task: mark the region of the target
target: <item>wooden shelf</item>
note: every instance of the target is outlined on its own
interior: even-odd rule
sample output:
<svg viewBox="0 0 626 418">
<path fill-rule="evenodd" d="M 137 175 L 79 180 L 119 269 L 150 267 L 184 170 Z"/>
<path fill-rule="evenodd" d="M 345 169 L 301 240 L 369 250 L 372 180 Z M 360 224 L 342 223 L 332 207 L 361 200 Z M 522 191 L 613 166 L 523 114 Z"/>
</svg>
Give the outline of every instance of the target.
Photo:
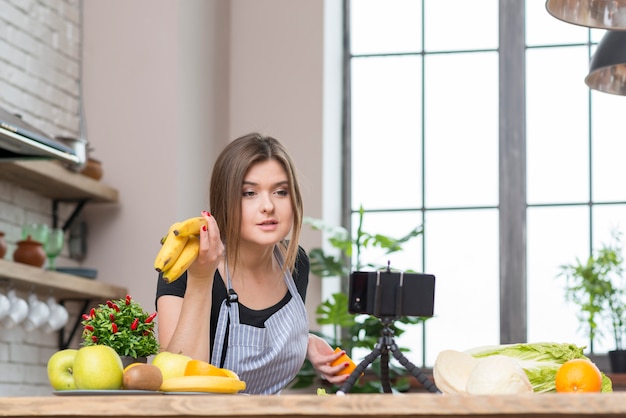
<svg viewBox="0 0 626 418">
<path fill-rule="evenodd" d="M 59 162 L 42 160 L 20 161 L 0 162 L 0 178 L 9 181 L 26 189 L 34 191 L 41 195 L 52 199 L 74 201 L 87 200 L 91 202 L 108 203 L 118 203 L 118 191 L 100 182 L 78 173 L 73 172 L 67 169 Z"/>
<path fill-rule="evenodd" d="M 26 189 L 33 191 L 45 197 L 52 199 L 56 206 L 57 201 L 77 202 L 78 204 L 70 219 L 79 211 L 86 202 L 95 203 L 116 203 L 118 199 L 118 191 L 98 181 L 78 173 L 66 169 L 63 164 L 57 161 L 43 160 L 25 160 L 0 162 L 0 178 Z M 79 299 L 83 300 L 120 298 L 125 296 L 126 289 L 115 287 L 96 281 L 76 276 L 51 271 L 5 260 L 0 260 L 0 279 L 8 279 L 14 288 L 24 290 L 29 290 L 33 288 L 54 290 L 54 295 L 59 299 Z M 53 210 L 53 223 L 56 224 L 56 211 Z"/>
<path fill-rule="evenodd" d="M 68 274 L 51 271 L 15 262 L 0 259 L 0 281 L 8 280 L 14 289 L 27 292 L 31 290 L 41 292 L 52 290 L 55 297 L 60 300 L 102 300 L 117 299 L 125 297 L 128 289 L 100 282 L 96 280 L 88 279 Z"/>
<path fill-rule="evenodd" d="M 86 203 L 118 203 L 118 191 L 97 180 L 69 170 L 61 162 L 45 160 L 0 161 L 0 178 L 52 200 L 53 204 L 52 215 L 52 223 L 55 227 L 58 221 L 57 202 L 76 202 L 76 207 L 63 226 L 66 230 Z M 10 287 L 23 292 L 49 293 L 62 303 L 69 301 L 82 301 L 86 307 L 90 301 L 103 303 L 107 300 L 123 298 L 127 293 L 127 289 L 88 279 L 0 259 L 0 282 L 7 282 Z M 59 349 L 66 348 L 76 332 L 81 319 L 80 315 L 74 324 L 69 323 L 66 327 L 70 326 L 69 338 L 65 338 L 66 330 L 59 330 Z"/>
</svg>

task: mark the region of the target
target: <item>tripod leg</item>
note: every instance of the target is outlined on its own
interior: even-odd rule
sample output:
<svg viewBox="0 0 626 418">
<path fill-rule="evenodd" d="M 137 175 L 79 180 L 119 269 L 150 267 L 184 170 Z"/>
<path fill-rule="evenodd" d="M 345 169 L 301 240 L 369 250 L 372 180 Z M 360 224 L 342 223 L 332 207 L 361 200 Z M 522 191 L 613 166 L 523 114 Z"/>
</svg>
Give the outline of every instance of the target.
<svg viewBox="0 0 626 418">
<path fill-rule="evenodd" d="M 400 364 L 406 368 L 429 392 L 436 393 L 441 393 L 441 391 L 436 387 L 435 383 L 428 379 L 428 377 L 417 367 L 408 360 L 399 349 L 395 343 L 396 342 L 391 343 L 390 348 L 393 354 L 394 358 L 400 362 Z"/>
<path fill-rule="evenodd" d="M 389 372 L 389 352 L 387 346 L 384 346 L 381 350 L 380 372 L 381 378 L 381 382 L 383 393 L 392 393 Z"/>
<path fill-rule="evenodd" d="M 372 352 L 365 357 L 358 365 L 346 381 L 337 392 L 337 395 L 343 395 L 351 390 L 353 386 L 361 375 L 365 370 L 381 353 L 381 345 L 377 344 Z"/>
</svg>

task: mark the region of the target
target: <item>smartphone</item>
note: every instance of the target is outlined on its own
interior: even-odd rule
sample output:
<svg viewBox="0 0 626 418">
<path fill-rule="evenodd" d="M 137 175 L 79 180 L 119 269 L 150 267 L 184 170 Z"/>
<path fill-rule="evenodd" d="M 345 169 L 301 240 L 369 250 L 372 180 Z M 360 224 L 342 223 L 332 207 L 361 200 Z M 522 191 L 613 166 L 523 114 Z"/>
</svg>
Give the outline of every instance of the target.
<svg viewBox="0 0 626 418">
<path fill-rule="evenodd" d="M 432 317 L 434 312 L 435 276 L 431 274 L 394 272 L 388 270 L 371 272 L 357 271 L 351 274 L 349 286 L 349 312 L 355 314 L 370 314 L 380 318 L 385 317 L 417 316 L 424 317 Z"/>
</svg>

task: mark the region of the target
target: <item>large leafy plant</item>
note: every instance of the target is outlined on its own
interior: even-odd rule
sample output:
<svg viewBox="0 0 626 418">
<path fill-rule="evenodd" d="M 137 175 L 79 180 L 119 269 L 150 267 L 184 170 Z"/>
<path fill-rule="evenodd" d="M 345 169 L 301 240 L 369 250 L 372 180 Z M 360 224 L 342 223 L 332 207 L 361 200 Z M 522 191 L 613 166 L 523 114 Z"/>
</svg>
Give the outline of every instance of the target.
<svg viewBox="0 0 626 418">
<path fill-rule="evenodd" d="M 145 357 L 158 353 L 159 345 L 155 335 L 155 322 L 156 312 L 149 314 L 135 301 L 129 295 L 119 300 L 110 300 L 91 309 L 89 313 L 82 316 L 83 333 L 82 334 L 82 346 L 99 345 L 107 345 L 114 349 L 120 356 Z"/>
<path fill-rule="evenodd" d="M 372 350 L 381 335 L 382 325 L 378 318 L 368 315 L 357 315 L 349 313 L 346 287 L 347 279 L 352 271 L 368 269 L 378 270 L 386 266 L 362 262 L 362 252 L 369 248 L 380 248 L 386 255 L 401 251 L 405 243 L 422 234 L 423 230 L 421 226 L 416 227 L 400 238 L 393 238 L 387 235 L 370 233 L 364 230 L 363 225 L 365 210 L 360 207 L 358 223 L 354 237 L 343 227 L 331 226 L 318 219 L 305 217 L 304 222 L 312 228 L 326 233 L 328 242 L 332 248 L 330 251 L 320 248 L 315 248 L 309 251 L 309 255 L 312 273 L 320 277 L 342 277 L 344 291 L 333 294 L 316 308 L 317 324 L 331 326 L 333 335 L 321 335 L 333 346 L 340 346 L 350 354 L 355 347 Z M 311 365 L 307 362 L 299 374 L 293 388 L 307 387 L 314 383 L 315 374 Z M 392 326 L 395 336 L 400 336 L 405 330 L 395 324 L 408 325 L 422 323 L 426 318 L 401 317 Z M 360 382 L 352 388 L 352 392 L 380 392 L 380 382 L 371 381 L 364 383 Z M 407 379 L 401 379 L 395 382 L 396 390 L 407 390 L 409 384 Z M 400 372 L 390 363 L 391 378 L 397 376 Z M 377 359 L 370 367 L 379 372 L 380 363 Z"/>
<path fill-rule="evenodd" d="M 580 322 L 589 336 L 591 353 L 594 353 L 594 339 L 604 336 L 601 324 L 605 321 L 609 322 L 616 350 L 624 350 L 624 341 L 626 330 L 626 289 L 623 276 L 623 248 L 621 240 L 621 233 L 613 230 L 611 243 L 602 245 L 600 249 L 596 250 L 584 262 L 577 258 L 575 262 L 571 264 L 562 265 L 560 275 L 566 278 L 566 287 L 565 292 L 566 300 L 577 304 L 581 308 L 578 317 Z"/>
</svg>

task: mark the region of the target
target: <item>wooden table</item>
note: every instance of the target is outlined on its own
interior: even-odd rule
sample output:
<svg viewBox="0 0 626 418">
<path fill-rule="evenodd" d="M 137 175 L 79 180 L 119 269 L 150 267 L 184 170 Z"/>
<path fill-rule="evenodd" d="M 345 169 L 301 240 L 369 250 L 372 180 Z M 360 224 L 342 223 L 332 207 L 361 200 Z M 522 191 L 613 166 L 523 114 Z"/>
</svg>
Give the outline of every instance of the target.
<svg viewBox="0 0 626 418">
<path fill-rule="evenodd" d="M 275 396 L 199 395 L 75 396 L 14 397 L 0 398 L 0 417 L 196 417 L 321 417 L 449 417 L 458 416 L 492 418 L 501 417 L 560 417 L 614 417 L 626 415 L 626 392 L 603 394 L 537 394 L 508 396 L 448 396 L 429 394 L 392 395 L 388 394 L 349 394 L 345 396 L 330 395 L 326 396 L 290 394 Z"/>
</svg>

